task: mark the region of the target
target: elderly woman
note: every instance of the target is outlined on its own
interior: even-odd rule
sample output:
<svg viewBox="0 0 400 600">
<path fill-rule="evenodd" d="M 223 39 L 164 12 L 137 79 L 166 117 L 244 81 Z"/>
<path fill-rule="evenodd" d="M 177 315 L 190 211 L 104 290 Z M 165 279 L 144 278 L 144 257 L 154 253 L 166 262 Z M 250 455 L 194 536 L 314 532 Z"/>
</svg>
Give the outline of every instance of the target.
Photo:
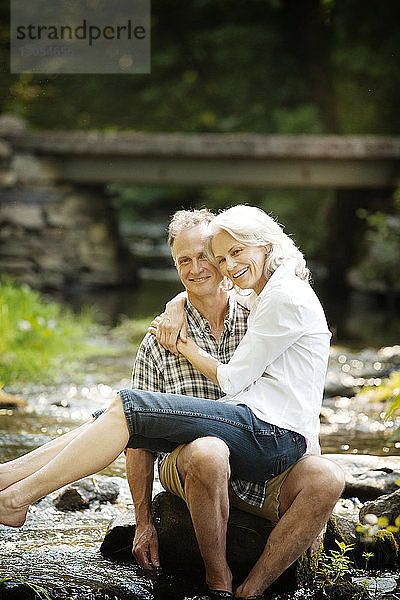
<svg viewBox="0 0 400 600">
<path fill-rule="evenodd" d="M 228 449 L 231 473 L 250 481 L 266 480 L 281 473 L 308 451 L 318 453 L 319 413 L 328 358 L 330 335 L 322 308 L 308 281 L 309 273 L 302 255 L 278 224 L 261 210 L 253 207 L 237 206 L 221 213 L 210 223 L 207 238 L 207 246 L 210 256 L 220 270 L 238 289 L 251 290 L 248 330 L 228 364 L 220 363 L 200 349 L 191 339 L 178 341 L 177 348 L 201 372 L 220 386 L 226 394 L 220 402 L 191 397 L 134 390 L 122 390 L 106 412 L 92 423 L 75 432 L 0 467 L 0 523 L 16 527 L 23 525 L 30 504 L 47 494 L 73 481 L 101 470 L 113 461 L 127 445 L 151 450 L 168 451 L 201 437 L 212 436 L 221 439 Z M 256 594 L 264 590 L 261 567 L 256 564 L 254 577 Z M 230 590 L 217 590 L 221 597 L 232 597 Z M 242 585 L 239 594 L 246 589 Z"/>
</svg>

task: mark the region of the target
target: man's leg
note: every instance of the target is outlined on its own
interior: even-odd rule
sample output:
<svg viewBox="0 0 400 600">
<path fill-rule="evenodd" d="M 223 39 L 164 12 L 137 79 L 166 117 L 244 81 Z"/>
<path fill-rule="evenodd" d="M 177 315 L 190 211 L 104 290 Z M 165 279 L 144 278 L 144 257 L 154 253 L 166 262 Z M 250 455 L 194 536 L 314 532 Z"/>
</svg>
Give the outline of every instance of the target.
<svg viewBox="0 0 400 600">
<path fill-rule="evenodd" d="M 153 523 L 151 512 L 152 493 L 154 472 L 154 456 L 151 451 L 140 449 L 127 448 L 126 455 L 126 473 L 135 509 L 136 523 L 135 534 L 132 547 L 132 553 L 139 565 L 146 569 L 151 570 L 157 569 L 160 565 L 158 550 L 158 539 L 157 532 Z"/>
<path fill-rule="evenodd" d="M 190 512 L 200 550 L 205 566 L 207 583 L 211 589 L 232 591 L 232 575 L 226 560 L 226 535 L 229 510 L 228 484 L 230 475 L 229 458 L 229 449 L 223 441 L 215 437 L 203 437 L 185 445 L 179 454 L 177 461 L 178 470 L 184 489 L 186 502 Z"/>
<path fill-rule="evenodd" d="M 302 460 L 291 470 L 282 486 L 280 494 L 280 511 L 281 517 L 269 537 L 265 549 L 243 584 L 236 591 L 236 596 L 246 598 L 260 594 L 270 585 L 298 558 L 308 549 L 324 527 L 344 487 L 344 478 L 342 469 L 334 463 L 321 457 L 309 456 Z"/>
</svg>

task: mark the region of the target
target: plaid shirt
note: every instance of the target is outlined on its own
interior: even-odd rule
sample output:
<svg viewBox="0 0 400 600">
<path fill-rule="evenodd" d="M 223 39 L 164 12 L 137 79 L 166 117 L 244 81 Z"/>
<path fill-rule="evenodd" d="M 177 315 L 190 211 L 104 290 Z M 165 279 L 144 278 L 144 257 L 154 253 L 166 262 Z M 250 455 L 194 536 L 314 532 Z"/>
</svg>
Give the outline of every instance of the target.
<svg viewBox="0 0 400 600">
<path fill-rule="evenodd" d="M 131 384 L 132 388 L 145 390 L 171 393 L 217 400 L 223 396 L 222 390 L 203 375 L 188 362 L 182 355 L 176 356 L 167 351 L 159 345 L 154 335 L 147 333 L 138 350 L 133 369 Z M 186 310 L 188 326 L 188 334 L 200 347 L 220 362 L 227 364 L 247 329 L 247 318 L 250 310 L 238 303 L 237 299 L 230 297 L 228 314 L 225 319 L 224 328 L 219 343 L 215 339 L 211 332 L 210 324 L 188 300 L 186 304 Z M 258 507 L 262 506 L 265 498 L 266 482 L 250 482 L 231 476 L 231 482 L 232 488 L 241 499 L 250 504 Z"/>
</svg>

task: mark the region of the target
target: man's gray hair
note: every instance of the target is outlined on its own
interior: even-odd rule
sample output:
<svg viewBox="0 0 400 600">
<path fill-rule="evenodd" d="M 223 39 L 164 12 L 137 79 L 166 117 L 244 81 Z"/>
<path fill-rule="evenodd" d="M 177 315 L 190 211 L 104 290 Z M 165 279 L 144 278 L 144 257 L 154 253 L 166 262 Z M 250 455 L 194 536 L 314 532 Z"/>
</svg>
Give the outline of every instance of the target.
<svg viewBox="0 0 400 600">
<path fill-rule="evenodd" d="M 168 243 L 172 250 L 175 239 L 182 231 L 200 225 L 207 226 L 215 216 L 214 214 L 207 209 L 194 209 L 192 210 L 180 210 L 174 213 L 170 222 L 168 230 Z"/>
</svg>

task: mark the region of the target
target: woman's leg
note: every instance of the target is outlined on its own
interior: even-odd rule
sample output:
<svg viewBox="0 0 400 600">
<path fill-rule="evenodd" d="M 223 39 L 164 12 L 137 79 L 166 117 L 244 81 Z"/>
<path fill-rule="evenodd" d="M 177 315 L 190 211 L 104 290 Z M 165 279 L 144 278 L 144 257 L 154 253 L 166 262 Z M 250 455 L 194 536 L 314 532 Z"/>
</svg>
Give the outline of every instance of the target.
<svg viewBox="0 0 400 600">
<path fill-rule="evenodd" d="M 76 437 L 82 433 L 90 424 L 89 422 L 50 441 L 27 454 L 5 463 L 0 464 L 0 491 L 25 478 L 37 471 L 48 463 Z"/>
<path fill-rule="evenodd" d="M 106 412 L 76 437 L 47 464 L 33 474 L 10 486 L 0 493 L 0 523 L 18 528 L 24 523 L 29 506 L 34 502 L 53 491 L 81 478 L 100 471 L 116 459 L 125 447 L 129 438 L 129 432 L 119 394 Z M 29 461 L 29 454 L 25 457 Z"/>
</svg>

